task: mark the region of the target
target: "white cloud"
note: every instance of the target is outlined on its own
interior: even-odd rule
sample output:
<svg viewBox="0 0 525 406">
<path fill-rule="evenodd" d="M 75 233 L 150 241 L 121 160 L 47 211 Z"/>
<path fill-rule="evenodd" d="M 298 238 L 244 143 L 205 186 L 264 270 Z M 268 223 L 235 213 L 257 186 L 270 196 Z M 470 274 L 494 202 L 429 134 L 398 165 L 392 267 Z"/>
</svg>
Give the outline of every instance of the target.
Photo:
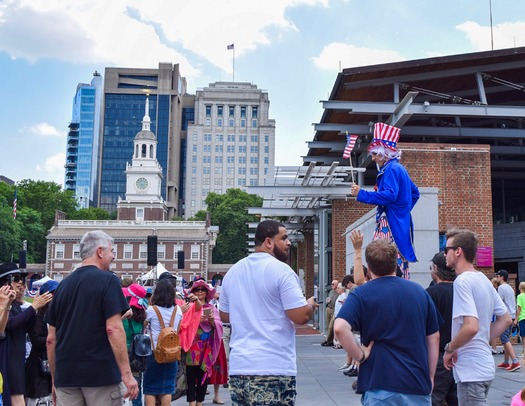
<svg viewBox="0 0 525 406">
<path fill-rule="evenodd" d="M 39 163 L 35 165 L 36 172 L 43 174 L 38 178 L 49 181 L 53 181 L 59 184 L 63 184 L 64 176 L 64 166 L 66 159 L 66 153 L 58 153 L 54 155 L 49 157 L 48 157 L 43 165 Z"/>
<path fill-rule="evenodd" d="M 64 137 L 65 133 L 58 130 L 53 126 L 45 122 L 39 123 L 23 129 L 22 131 L 28 132 L 42 137 Z"/>
<path fill-rule="evenodd" d="M 263 2 L 239 0 L 194 0 L 187 2 L 177 2 L 169 0 L 5 0 L 0 5 L 0 50 L 7 51 L 12 58 L 23 58 L 33 62 L 39 59 L 52 58 L 79 63 L 101 63 L 114 66 L 156 67 L 159 61 L 179 63 L 185 76 L 192 77 L 199 74 L 198 69 L 191 64 L 186 54 L 191 53 L 196 54 L 227 71 L 231 71 L 231 51 L 226 50 L 226 44 L 235 43 L 236 55 L 256 49 L 258 45 L 271 43 L 266 29 L 275 28 L 281 31 L 297 29 L 293 22 L 286 18 L 285 13 L 288 8 L 299 6 L 328 6 L 328 0 L 267 0 Z"/>
<path fill-rule="evenodd" d="M 493 35 L 494 49 L 511 48 L 525 45 L 525 22 L 508 22 L 496 25 L 492 29 Z M 457 29 L 465 33 L 468 40 L 470 41 L 477 51 L 485 51 L 491 49 L 491 31 L 490 26 L 484 26 L 472 21 L 467 21 L 456 26 Z"/>
<path fill-rule="evenodd" d="M 339 71 L 339 68 L 346 68 L 370 65 L 392 62 L 396 62 L 406 60 L 401 55 L 394 51 L 388 50 L 376 50 L 338 42 L 334 42 L 325 46 L 319 56 L 310 59 L 318 69 Z"/>
</svg>

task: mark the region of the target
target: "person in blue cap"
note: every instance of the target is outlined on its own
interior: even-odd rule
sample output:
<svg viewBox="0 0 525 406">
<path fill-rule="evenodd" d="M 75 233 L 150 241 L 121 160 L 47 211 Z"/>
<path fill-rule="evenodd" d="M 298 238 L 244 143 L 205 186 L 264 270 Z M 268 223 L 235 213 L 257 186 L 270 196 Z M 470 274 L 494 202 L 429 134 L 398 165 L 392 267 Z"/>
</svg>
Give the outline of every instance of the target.
<svg viewBox="0 0 525 406">
<path fill-rule="evenodd" d="M 39 309 L 36 315 L 35 323 L 32 329 L 29 333 L 29 337 L 32 345 L 30 354 L 26 362 L 25 368 L 26 386 L 26 400 L 27 406 L 35 405 L 44 400 L 51 401 L 51 393 L 52 387 L 51 374 L 45 370 L 47 362 L 46 341 L 48 330 L 47 325 L 44 320 L 48 305 Z M 56 280 L 49 280 L 40 287 L 39 295 L 43 295 L 47 293 L 53 294 L 59 284 Z"/>
<path fill-rule="evenodd" d="M 376 123 L 374 130 L 374 139 L 367 149 L 378 169 L 375 191 L 366 191 L 356 184 L 351 185 L 351 194 L 356 197 L 357 201 L 368 204 L 377 205 L 376 224 L 376 230 L 374 234 L 374 239 L 384 239 L 395 243 L 398 249 L 398 275 L 410 280 L 409 262 L 417 262 L 413 244 L 414 227 L 412 222 L 411 211 L 417 202 L 420 195 L 417 187 L 410 177 L 406 169 L 399 161 L 401 154 L 397 149 L 397 143 L 401 129 L 382 123 Z"/>
</svg>

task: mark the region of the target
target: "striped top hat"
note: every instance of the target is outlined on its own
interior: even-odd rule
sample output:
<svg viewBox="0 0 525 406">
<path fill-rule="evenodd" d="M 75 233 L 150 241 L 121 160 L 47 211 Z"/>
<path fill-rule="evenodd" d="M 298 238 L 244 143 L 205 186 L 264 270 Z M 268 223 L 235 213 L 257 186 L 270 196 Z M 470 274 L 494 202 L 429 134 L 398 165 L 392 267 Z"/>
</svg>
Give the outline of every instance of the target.
<svg viewBox="0 0 525 406">
<path fill-rule="evenodd" d="M 376 146 L 383 146 L 397 153 L 397 141 L 399 140 L 400 132 L 401 131 L 399 128 L 382 123 L 379 122 L 374 124 L 374 138 L 371 144 L 369 145 L 368 150 L 369 151 Z"/>
</svg>

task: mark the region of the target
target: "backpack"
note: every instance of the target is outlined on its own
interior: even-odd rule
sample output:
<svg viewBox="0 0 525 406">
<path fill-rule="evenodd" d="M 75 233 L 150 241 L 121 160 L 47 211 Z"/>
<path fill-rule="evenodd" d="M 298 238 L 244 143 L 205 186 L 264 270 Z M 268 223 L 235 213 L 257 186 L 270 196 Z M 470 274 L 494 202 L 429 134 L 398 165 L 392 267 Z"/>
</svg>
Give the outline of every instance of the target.
<svg viewBox="0 0 525 406">
<path fill-rule="evenodd" d="M 173 327 L 177 310 L 177 306 L 175 305 L 168 328 L 165 325 L 163 319 L 156 305 L 153 308 L 157 315 L 161 328 L 161 330 L 158 337 L 157 344 L 153 351 L 155 361 L 160 364 L 165 363 L 172 363 L 181 360 L 181 349 L 178 332 Z"/>
<path fill-rule="evenodd" d="M 132 332 L 132 341 L 129 349 L 128 350 L 128 354 L 130 366 L 133 373 L 140 373 L 146 371 L 147 358 L 152 354 L 151 345 L 151 339 L 148 335 L 140 333 L 135 334 L 130 320 L 128 319 L 129 328 Z"/>
</svg>

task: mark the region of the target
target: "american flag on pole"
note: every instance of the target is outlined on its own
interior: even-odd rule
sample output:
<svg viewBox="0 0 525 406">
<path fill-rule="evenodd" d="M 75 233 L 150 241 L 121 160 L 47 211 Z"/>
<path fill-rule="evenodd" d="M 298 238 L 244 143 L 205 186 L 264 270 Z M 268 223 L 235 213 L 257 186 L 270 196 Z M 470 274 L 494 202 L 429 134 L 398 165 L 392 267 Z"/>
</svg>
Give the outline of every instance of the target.
<svg viewBox="0 0 525 406">
<path fill-rule="evenodd" d="M 357 135 L 346 135 L 347 139 L 347 143 L 344 149 L 342 157 L 346 159 L 350 158 L 351 153 L 353 149 L 355 146 L 356 141 L 358 137 Z"/>
<path fill-rule="evenodd" d="M 227 45 L 227 50 L 233 50 L 234 48 L 234 43 L 233 43 L 229 45 Z"/>
<path fill-rule="evenodd" d="M 17 188 L 15 187 L 14 195 L 13 206 L 13 218 L 16 219 L 17 211 Z"/>
</svg>

